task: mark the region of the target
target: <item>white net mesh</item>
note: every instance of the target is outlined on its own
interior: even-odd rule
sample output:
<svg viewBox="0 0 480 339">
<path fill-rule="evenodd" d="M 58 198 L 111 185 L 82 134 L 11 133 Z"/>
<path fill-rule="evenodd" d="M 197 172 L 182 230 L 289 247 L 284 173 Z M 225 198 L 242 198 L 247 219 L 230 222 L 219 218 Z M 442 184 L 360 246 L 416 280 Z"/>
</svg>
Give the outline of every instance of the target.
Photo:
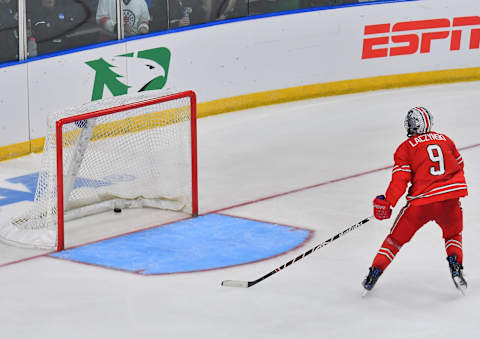
<svg viewBox="0 0 480 339">
<path fill-rule="evenodd" d="M 147 105 L 86 120 L 81 120 L 63 125 L 63 165 L 64 219 L 68 220 L 117 208 L 148 207 L 175 210 L 192 211 L 191 180 L 191 120 L 190 97 L 183 98 Z M 48 120 L 48 128 L 34 202 L 29 210 L 0 227 L 0 238 L 4 241 L 21 246 L 45 248 L 54 248 L 57 243 L 57 152 L 55 127 L 57 121 L 63 118 L 143 101 L 158 97 L 158 93 L 146 92 L 140 95 L 117 97 L 89 103 L 80 107 L 66 110 L 51 116 Z"/>
</svg>

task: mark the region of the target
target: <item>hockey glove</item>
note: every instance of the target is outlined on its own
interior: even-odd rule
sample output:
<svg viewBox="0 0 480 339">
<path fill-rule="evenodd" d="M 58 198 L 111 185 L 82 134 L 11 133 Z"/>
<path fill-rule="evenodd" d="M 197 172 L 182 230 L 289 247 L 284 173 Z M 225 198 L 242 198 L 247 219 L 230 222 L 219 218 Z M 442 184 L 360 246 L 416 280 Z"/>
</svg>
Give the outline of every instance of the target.
<svg viewBox="0 0 480 339">
<path fill-rule="evenodd" d="M 376 219 L 381 220 L 387 219 L 391 217 L 392 211 L 392 209 L 389 202 L 386 200 L 384 195 L 379 195 L 374 199 L 373 204 L 374 215 Z"/>
</svg>

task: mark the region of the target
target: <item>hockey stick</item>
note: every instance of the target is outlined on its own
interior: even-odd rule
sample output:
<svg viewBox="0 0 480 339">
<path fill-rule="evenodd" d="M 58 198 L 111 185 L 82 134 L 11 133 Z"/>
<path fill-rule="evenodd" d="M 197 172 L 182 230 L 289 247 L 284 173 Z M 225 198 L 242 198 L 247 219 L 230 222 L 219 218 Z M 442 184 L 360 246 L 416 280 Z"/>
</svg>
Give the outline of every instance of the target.
<svg viewBox="0 0 480 339">
<path fill-rule="evenodd" d="M 226 280 L 222 281 L 221 286 L 234 287 L 242 287 L 247 288 L 252 286 L 258 283 L 271 276 L 294 263 L 302 259 L 308 255 L 332 242 L 351 231 L 361 226 L 366 223 L 374 217 L 370 216 L 353 225 L 341 232 L 337 234 L 331 238 L 312 248 L 300 255 L 284 264 L 276 268 L 272 271 L 257 279 L 252 281 L 230 280 Z"/>
</svg>

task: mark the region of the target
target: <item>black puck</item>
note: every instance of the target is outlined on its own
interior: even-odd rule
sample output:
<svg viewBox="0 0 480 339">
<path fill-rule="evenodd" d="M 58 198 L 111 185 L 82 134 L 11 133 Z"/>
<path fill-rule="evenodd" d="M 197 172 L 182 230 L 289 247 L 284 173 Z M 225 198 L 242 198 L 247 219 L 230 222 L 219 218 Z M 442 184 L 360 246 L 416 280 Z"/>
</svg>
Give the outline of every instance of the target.
<svg viewBox="0 0 480 339">
<path fill-rule="evenodd" d="M 117 207 L 115 209 L 114 207 L 114 212 L 117 213 L 121 213 L 122 211 L 122 209 Z"/>
</svg>

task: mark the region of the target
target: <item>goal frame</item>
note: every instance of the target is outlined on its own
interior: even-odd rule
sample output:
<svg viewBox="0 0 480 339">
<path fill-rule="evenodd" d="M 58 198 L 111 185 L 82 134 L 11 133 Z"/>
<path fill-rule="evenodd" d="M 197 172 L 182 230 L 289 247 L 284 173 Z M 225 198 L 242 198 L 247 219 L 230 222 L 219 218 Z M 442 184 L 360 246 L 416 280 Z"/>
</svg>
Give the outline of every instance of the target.
<svg viewBox="0 0 480 339">
<path fill-rule="evenodd" d="M 76 122 L 77 121 L 95 118 L 106 115 L 150 105 L 188 97 L 190 100 L 190 113 L 191 155 L 191 171 L 192 217 L 198 216 L 198 175 L 197 164 L 198 160 L 197 153 L 197 113 L 196 96 L 195 92 L 190 90 L 132 103 L 99 110 L 87 113 L 63 118 L 56 121 L 56 147 L 57 173 L 57 215 L 58 219 L 57 224 L 58 229 L 57 238 L 57 251 L 62 251 L 65 246 L 64 215 L 64 196 L 63 153 L 63 125 Z"/>
</svg>

